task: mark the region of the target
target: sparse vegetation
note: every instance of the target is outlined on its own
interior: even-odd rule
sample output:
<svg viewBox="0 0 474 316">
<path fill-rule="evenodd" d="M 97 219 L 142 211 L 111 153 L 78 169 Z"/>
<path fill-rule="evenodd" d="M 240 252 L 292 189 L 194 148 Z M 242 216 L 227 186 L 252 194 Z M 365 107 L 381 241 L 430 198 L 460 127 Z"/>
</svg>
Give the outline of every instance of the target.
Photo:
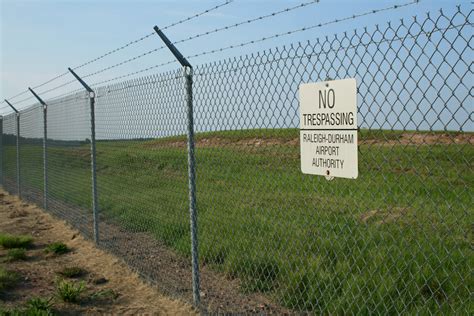
<svg viewBox="0 0 474 316">
<path fill-rule="evenodd" d="M 112 301 L 118 298 L 119 297 L 119 293 L 112 289 L 105 289 L 94 292 L 90 295 L 90 299 L 93 300 L 99 300 L 103 301 L 112 300 Z"/>
<path fill-rule="evenodd" d="M 71 303 L 75 303 L 79 302 L 81 296 L 85 289 L 85 281 L 78 282 L 74 282 L 61 279 L 56 280 L 56 291 L 57 295 L 62 301 Z"/>
<path fill-rule="evenodd" d="M 35 297 L 28 300 L 26 306 L 27 304 L 27 310 L 32 311 L 41 312 L 45 312 L 50 313 L 46 315 L 52 315 L 52 310 L 53 306 L 52 299 L 54 298 L 48 298 L 48 299 L 37 297 Z M 39 314 L 42 315 L 44 314 Z"/>
<path fill-rule="evenodd" d="M 10 261 L 26 260 L 27 258 L 26 253 L 26 249 L 24 248 L 11 248 L 13 249 L 9 249 L 6 256 L 6 261 L 12 262 Z"/>
<path fill-rule="evenodd" d="M 64 267 L 62 270 L 58 271 L 58 274 L 68 278 L 78 278 L 83 276 L 87 274 L 87 271 L 84 269 L 80 267 L 76 266 L 70 266 L 68 267 Z"/>
<path fill-rule="evenodd" d="M 69 252 L 69 249 L 67 245 L 61 242 L 55 242 L 50 244 L 45 248 L 45 252 L 48 253 L 59 255 Z"/>
<path fill-rule="evenodd" d="M 33 298 L 28 300 L 25 307 L 23 308 L 18 307 L 9 309 L 2 309 L 0 306 L 0 316 L 53 316 L 54 314 L 52 310 L 53 306 L 52 299 L 37 298 Z"/>
<path fill-rule="evenodd" d="M 25 315 L 21 309 L 17 308 L 5 308 L 1 306 L 0 307 L 0 316 L 21 316 Z"/>
<path fill-rule="evenodd" d="M 0 266 L 0 294 L 1 294 L 6 290 L 14 287 L 18 282 L 20 278 L 17 272 L 6 270 L 4 267 Z"/>
<path fill-rule="evenodd" d="M 0 244 L 3 248 L 7 249 L 16 248 L 26 248 L 30 247 L 34 239 L 30 236 L 26 236 L 24 235 L 20 236 L 16 236 L 9 234 L 0 233 Z"/>
</svg>

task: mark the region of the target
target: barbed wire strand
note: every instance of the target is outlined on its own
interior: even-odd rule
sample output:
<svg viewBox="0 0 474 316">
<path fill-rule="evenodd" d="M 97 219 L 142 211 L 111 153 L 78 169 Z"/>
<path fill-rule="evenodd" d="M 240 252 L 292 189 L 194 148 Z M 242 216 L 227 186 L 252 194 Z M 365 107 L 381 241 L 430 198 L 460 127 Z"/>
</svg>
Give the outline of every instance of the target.
<svg viewBox="0 0 474 316">
<path fill-rule="evenodd" d="M 150 33 L 137 39 L 131 41 L 119 47 L 107 52 L 80 65 L 73 68 L 75 70 L 79 69 L 95 62 L 124 49 L 142 41 L 156 34 L 155 32 L 150 32 Z M 235 0 L 226 0 L 226 1 L 215 6 L 183 19 L 172 23 L 164 27 L 163 26 L 163 30 L 168 29 L 196 18 L 218 9 L 231 3 Z M 59 75 L 58 75 L 53 78 L 33 87 L 34 90 L 54 81 L 67 75 L 70 72 L 65 72 Z M 29 92 L 29 90 L 25 90 L 7 99 L 12 100 L 16 98 Z M 4 103 L 5 101 L 0 102 Z"/>
<path fill-rule="evenodd" d="M 284 32 L 279 33 L 258 39 L 245 42 L 207 51 L 206 51 L 192 55 L 186 56 L 186 58 L 194 58 L 216 53 L 231 49 L 238 48 L 273 39 L 313 29 L 354 19 L 370 15 L 379 13 L 385 11 L 394 10 L 415 4 L 419 2 L 419 0 L 414 0 L 403 4 L 395 5 L 379 9 L 372 10 L 359 14 L 354 14 L 345 18 L 337 19 L 330 21 L 296 29 Z"/>
<path fill-rule="evenodd" d="M 397 5 L 393 5 L 379 9 L 372 10 L 359 14 L 354 14 L 350 16 L 314 25 L 280 33 L 265 37 L 259 39 L 232 45 L 225 47 L 208 51 L 203 52 L 192 55 L 186 56 L 186 58 L 193 58 L 216 53 L 226 50 L 237 48 L 253 44 L 288 35 L 330 25 L 353 19 L 356 19 L 365 16 L 379 13 L 385 11 L 398 9 L 404 7 L 415 4 L 419 2 L 419 0 L 414 0 L 407 3 Z M 92 86 L 96 86 L 102 84 L 121 79 L 145 72 L 171 64 L 176 63 L 175 59 L 169 61 L 151 66 L 146 68 L 123 75 L 118 76 L 110 79 L 94 83 Z"/>
<path fill-rule="evenodd" d="M 157 34 L 156 32 L 152 32 L 138 39 L 132 41 L 120 47 L 110 51 L 100 56 L 82 64 L 73 68 L 75 70 L 79 69 L 83 67 L 99 60 L 116 52 L 126 48 L 152 36 Z M 212 11 L 216 10 L 233 2 L 235 0 L 228 0 L 224 2 L 209 9 L 207 9 L 194 15 L 178 21 L 170 24 L 164 27 L 163 30 L 165 30 L 178 25 L 189 21 L 195 18 L 199 17 Z"/>
<path fill-rule="evenodd" d="M 292 11 L 298 9 L 314 4 L 320 3 L 320 0 L 311 0 L 313 1 L 306 2 L 274 12 L 251 19 L 247 19 L 243 21 L 201 33 L 194 35 L 184 39 L 173 42 L 173 44 L 179 44 L 209 35 L 239 27 L 245 24 L 249 24 L 257 21 L 261 21 L 265 19 L 277 16 L 281 14 L 287 13 Z M 139 59 L 158 51 L 159 51 L 167 47 L 164 45 L 157 48 L 148 51 L 125 60 L 107 67 L 103 68 L 91 73 L 84 75 L 83 78 L 90 77 L 120 66 Z"/>
<path fill-rule="evenodd" d="M 284 32 L 279 33 L 258 39 L 245 42 L 207 51 L 202 52 L 192 55 L 186 56 L 186 58 L 194 58 L 217 53 L 227 50 L 238 48 L 273 39 L 309 30 L 350 20 L 386 11 L 393 10 L 419 3 L 420 0 L 414 0 L 409 2 L 390 6 L 378 9 L 374 9 L 358 14 L 354 14 L 346 17 L 325 22 Z M 146 68 L 109 79 L 91 84 L 91 86 L 96 86 L 132 76 L 171 64 L 176 62 L 174 59 L 169 61 L 151 66 Z M 56 90 L 69 84 L 76 81 L 72 80 L 61 85 L 45 91 L 41 92 L 43 94 Z M 25 99 L 24 101 L 29 99 Z"/>
<path fill-rule="evenodd" d="M 377 41 L 373 41 L 366 44 L 362 44 L 343 46 L 335 50 L 330 50 L 333 52 L 337 52 L 345 50 L 355 49 L 358 47 L 367 47 L 371 45 L 379 45 L 383 43 L 392 43 L 408 39 L 412 39 L 417 40 L 422 35 L 429 37 L 436 33 L 443 32 L 454 29 L 458 29 L 467 26 L 473 26 L 473 24 L 467 21 L 464 23 L 443 28 L 437 28 L 432 31 L 421 31 L 419 34 L 413 35 L 400 36 L 389 39 L 384 39 Z M 307 53 L 299 55 L 278 58 L 264 62 L 258 63 L 258 66 L 263 66 L 276 63 L 282 61 L 314 57 L 328 52 L 322 51 L 324 52 L 312 53 Z M 166 79 L 157 80 L 135 84 L 131 84 L 120 88 L 107 90 L 106 94 L 113 92 L 129 89 L 130 88 L 143 86 L 166 82 L 178 79 L 180 78 L 177 76 Z M 212 72 L 212 75 L 236 72 L 240 70 L 257 66 L 257 64 L 249 64 L 249 65 L 238 67 L 217 72 Z M 210 74 L 208 73 L 193 72 L 194 76 L 199 76 L 204 77 Z"/>
<path fill-rule="evenodd" d="M 329 50 L 336 53 L 342 51 L 346 51 L 351 49 L 355 49 L 359 47 L 368 47 L 372 45 L 379 45 L 385 43 L 392 43 L 408 39 L 418 39 L 422 35 L 429 37 L 436 33 L 443 32 L 454 29 L 458 29 L 467 26 L 473 26 L 473 23 L 465 22 L 466 23 L 451 26 L 444 28 L 438 28 L 431 31 L 420 31 L 420 34 L 412 35 L 400 36 L 389 39 L 384 39 L 377 41 L 373 41 L 365 44 L 363 43 L 355 45 L 342 46 L 336 49 Z M 218 74 L 231 73 L 248 68 L 251 68 L 257 66 L 263 66 L 276 63 L 283 61 L 306 58 L 309 58 L 328 53 L 328 51 L 320 51 L 316 53 L 304 53 L 304 54 L 278 58 L 256 64 L 251 64 L 247 65 L 224 70 L 217 72 L 212 72 L 212 75 Z M 209 75 L 211 73 L 199 72 L 193 72 L 193 76 L 199 76 L 204 77 Z"/>
</svg>

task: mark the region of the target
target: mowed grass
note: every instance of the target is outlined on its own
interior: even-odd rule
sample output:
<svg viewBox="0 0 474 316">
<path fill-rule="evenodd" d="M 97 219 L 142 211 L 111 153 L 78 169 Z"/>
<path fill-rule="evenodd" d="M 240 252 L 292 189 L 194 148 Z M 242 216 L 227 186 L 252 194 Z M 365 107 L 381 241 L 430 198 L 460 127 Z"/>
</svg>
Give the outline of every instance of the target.
<svg viewBox="0 0 474 316">
<path fill-rule="evenodd" d="M 474 150 L 472 144 L 454 144 L 409 145 L 398 141 L 403 133 L 394 131 L 361 131 L 358 139 L 376 141 L 359 146 L 359 178 L 355 180 L 336 179 L 332 181 L 300 173 L 298 130 L 255 130 L 197 134 L 197 188 L 200 261 L 212 268 L 242 280 L 242 292 L 264 292 L 288 308 L 326 314 L 462 313 L 473 309 L 469 294 L 473 291 L 472 264 L 472 190 L 474 182 L 473 166 Z M 190 247 L 185 136 L 157 140 L 98 142 L 98 179 L 101 216 L 134 232 L 147 232 L 184 256 L 190 256 Z M 90 208 L 90 158 L 88 145 L 74 147 L 49 147 L 50 196 L 84 208 Z M 28 168 L 41 166 L 40 146 L 22 146 L 26 157 L 32 157 L 28 164 L 21 161 L 26 174 L 31 174 Z M 42 177 L 29 178 L 28 185 L 41 189 Z M 14 158 L 13 145 L 5 154 Z"/>
</svg>

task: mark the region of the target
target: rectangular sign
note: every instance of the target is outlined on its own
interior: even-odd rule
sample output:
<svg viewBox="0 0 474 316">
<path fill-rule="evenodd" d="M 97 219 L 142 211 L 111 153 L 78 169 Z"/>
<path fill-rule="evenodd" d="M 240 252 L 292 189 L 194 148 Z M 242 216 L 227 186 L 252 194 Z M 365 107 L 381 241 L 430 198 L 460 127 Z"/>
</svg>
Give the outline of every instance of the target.
<svg viewBox="0 0 474 316">
<path fill-rule="evenodd" d="M 357 118 L 357 94 L 356 79 L 347 79 L 313 83 L 301 84 L 299 88 L 300 108 L 300 135 L 301 169 L 304 174 L 324 175 L 329 179 L 337 177 L 356 179 L 358 175 Z"/>
</svg>

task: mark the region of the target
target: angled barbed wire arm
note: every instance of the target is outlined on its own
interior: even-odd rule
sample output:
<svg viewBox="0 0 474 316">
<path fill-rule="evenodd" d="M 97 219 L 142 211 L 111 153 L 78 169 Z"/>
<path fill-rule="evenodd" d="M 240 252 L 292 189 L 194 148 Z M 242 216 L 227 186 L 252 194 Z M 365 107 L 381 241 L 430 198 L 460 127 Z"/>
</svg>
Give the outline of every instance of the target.
<svg viewBox="0 0 474 316">
<path fill-rule="evenodd" d="M 48 168 L 47 145 L 47 105 L 39 95 L 29 86 L 28 89 L 34 96 L 42 106 L 43 114 L 43 207 L 46 211 L 48 208 Z"/>
<path fill-rule="evenodd" d="M 17 186 L 17 193 L 19 198 L 21 198 L 21 188 L 20 177 L 21 173 L 20 166 L 20 112 L 6 99 L 3 100 L 15 111 L 16 115 L 16 132 L 17 136 L 16 141 L 16 166 Z"/>
<path fill-rule="evenodd" d="M 98 213 L 98 197 L 97 186 L 96 163 L 96 148 L 95 125 L 95 93 L 93 89 L 88 85 L 70 68 L 68 69 L 71 73 L 88 92 L 89 93 L 90 109 L 91 136 L 91 164 L 92 186 L 92 198 L 93 220 L 94 240 L 97 245 L 99 242 L 99 236 Z"/>
<path fill-rule="evenodd" d="M 198 308 L 200 305 L 200 277 L 199 266 L 198 243 L 197 211 L 196 200 L 196 173 L 195 160 L 194 137 L 193 101 L 193 93 L 192 89 L 193 79 L 193 69 L 191 65 L 188 61 L 158 27 L 154 26 L 155 31 L 163 41 L 182 66 L 184 71 L 185 81 L 187 112 L 187 140 L 188 162 L 188 177 L 189 199 L 190 222 L 191 236 L 192 268 L 193 298 L 194 303 Z"/>
</svg>

